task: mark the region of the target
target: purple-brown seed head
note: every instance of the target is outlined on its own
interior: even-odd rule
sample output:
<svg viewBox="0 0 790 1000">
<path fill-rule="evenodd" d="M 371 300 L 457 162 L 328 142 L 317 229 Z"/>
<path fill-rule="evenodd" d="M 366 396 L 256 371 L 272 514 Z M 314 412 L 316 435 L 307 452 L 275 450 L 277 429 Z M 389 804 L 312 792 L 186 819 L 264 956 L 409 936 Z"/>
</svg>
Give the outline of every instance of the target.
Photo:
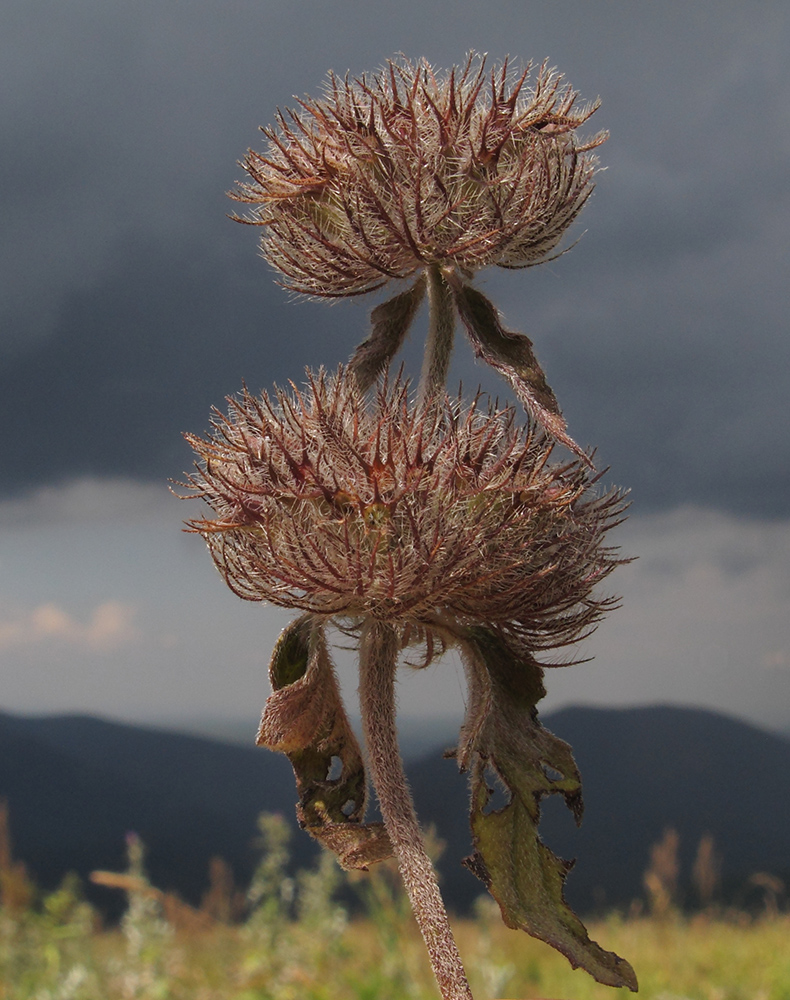
<svg viewBox="0 0 790 1000">
<path fill-rule="evenodd" d="M 339 79 L 330 73 L 323 99 L 303 99 L 298 110 L 278 114 L 277 126 L 263 130 L 270 143 L 265 153 L 249 150 L 243 163 L 249 177 L 230 196 L 254 207 L 244 221 L 265 227 L 261 242 L 264 258 L 282 274 L 282 284 L 298 293 L 326 297 L 361 294 L 435 264 L 467 275 L 491 265 L 520 269 L 548 259 L 590 195 L 597 159 L 590 151 L 606 140 L 603 132 L 581 142 L 575 133 L 599 105 L 576 106 L 577 95 L 557 72 L 543 65 L 530 85 L 530 67 L 519 76 L 511 76 L 507 62 L 487 73 L 484 58 L 472 53 L 464 66 L 438 76 L 427 61 L 395 60 L 373 78 Z"/>
<path fill-rule="evenodd" d="M 243 597 L 353 622 L 370 615 L 406 628 L 440 632 L 478 623 L 498 629 L 534 652 L 574 642 L 595 623 L 612 602 L 592 596 L 593 589 L 619 562 L 603 540 L 622 512 L 622 498 L 614 491 L 601 496 L 583 463 L 550 464 L 551 443 L 531 426 L 518 427 L 514 410 L 485 408 L 477 401 L 465 409 L 455 400 L 427 411 L 410 403 L 407 384 L 398 380 L 379 389 L 376 405 L 366 404 L 354 378 L 342 368 L 336 376 L 310 376 L 306 388 L 257 397 L 246 391 L 230 402 L 228 414 L 215 413 L 210 437 L 188 437 L 200 461 L 190 483 L 217 515 L 190 523 L 206 540 L 215 563 L 233 591 Z"/>
</svg>

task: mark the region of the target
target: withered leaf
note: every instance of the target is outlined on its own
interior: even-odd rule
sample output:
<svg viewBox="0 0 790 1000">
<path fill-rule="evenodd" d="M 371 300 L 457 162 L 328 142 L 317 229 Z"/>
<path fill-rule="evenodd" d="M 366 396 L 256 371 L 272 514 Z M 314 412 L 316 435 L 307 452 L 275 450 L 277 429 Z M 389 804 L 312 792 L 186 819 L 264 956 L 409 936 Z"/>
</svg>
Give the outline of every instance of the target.
<svg viewBox="0 0 790 1000">
<path fill-rule="evenodd" d="M 499 372 L 509 381 L 518 398 L 533 417 L 545 430 L 592 467 L 592 463 L 586 454 L 567 433 L 567 425 L 562 415 L 556 398 L 535 355 L 532 342 L 527 336 L 506 330 L 502 324 L 498 311 L 492 302 L 480 292 L 453 276 L 448 279 L 453 290 L 455 305 L 477 355 Z"/>
<path fill-rule="evenodd" d="M 367 870 L 370 865 L 387 859 L 393 856 L 393 848 L 383 823 L 347 823 L 337 824 L 329 823 L 320 828 L 310 830 L 314 837 L 336 854 L 339 864 L 346 870 Z"/>
<path fill-rule="evenodd" d="M 295 772 L 298 796 L 297 817 L 301 826 L 336 853 L 344 867 L 362 867 L 392 855 L 392 849 L 382 824 L 362 824 L 366 802 L 366 778 L 361 752 L 345 712 L 333 666 L 327 648 L 322 623 L 309 615 L 303 615 L 290 624 L 280 636 L 273 651 L 269 672 L 273 691 L 266 703 L 257 736 L 256 744 L 287 754 Z M 336 759 L 340 766 L 340 774 L 330 777 Z"/>
<path fill-rule="evenodd" d="M 574 968 L 582 967 L 601 983 L 637 990 L 636 976 L 628 963 L 590 939 L 584 926 L 565 901 L 563 892 L 565 878 L 573 863 L 558 858 L 539 838 L 540 800 L 548 794 L 561 793 L 579 823 L 582 814 L 581 779 L 569 746 L 540 725 L 536 705 L 545 693 L 540 665 L 528 654 L 514 652 L 500 634 L 480 626 L 465 629 L 461 646 L 469 681 L 469 705 L 457 753 L 460 766 L 471 769 L 471 823 L 475 854 L 464 863 L 483 881 L 499 904 L 505 923 L 543 940 L 566 956 Z M 492 791 L 485 777 L 491 770 L 509 792 L 509 802 L 501 809 L 487 810 Z"/>
<path fill-rule="evenodd" d="M 372 330 L 370 336 L 357 347 L 349 363 L 349 367 L 356 377 L 360 389 L 365 392 L 373 385 L 377 378 L 390 364 L 400 349 L 424 297 L 426 285 L 425 276 L 421 275 L 411 287 L 376 307 L 371 314 Z"/>
</svg>

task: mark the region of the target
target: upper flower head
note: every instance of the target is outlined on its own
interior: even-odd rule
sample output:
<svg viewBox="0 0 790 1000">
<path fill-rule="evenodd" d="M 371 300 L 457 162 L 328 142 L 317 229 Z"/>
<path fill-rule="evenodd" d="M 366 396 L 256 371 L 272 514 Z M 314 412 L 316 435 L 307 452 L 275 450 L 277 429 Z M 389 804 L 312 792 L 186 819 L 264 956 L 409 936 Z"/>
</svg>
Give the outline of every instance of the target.
<svg viewBox="0 0 790 1000">
<path fill-rule="evenodd" d="M 305 294 L 330 297 L 363 293 L 434 264 L 469 274 L 490 265 L 517 268 L 539 263 L 550 255 L 590 194 L 597 157 L 588 152 L 606 139 L 604 133 L 580 143 L 574 131 L 591 116 L 598 103 L 576 108 L 577 94 L 544 64 L 529 87 L 529 67 L 518 77 L 510 77 L 507 62 L 487 74 L 484 57 L 471 54 L 465 65 L 438 76 L 426 61 L 390 60 L 385 71 L 370 78 L 340 80 L 330 73 L 323 99 L 302 99 L 299 110 L 278 114 L 277 127 L 263 130 L 270 143 L 265 154 L 249 150 L 243 164 L 250 178 L 230 195 L 255 207 L 245 221 L 266 227 L 261 243 L 264 257 L 282 273 L 284 286 Z"/>
<path fill-rule="evenodd" d="M 429 411 L 410 405 L 407 385 L 399 381 L 380 389 L 376 407 L 367 406 L 354 378 L 342 369 L 335 377 L 311 376 L 306 390 L 255 397 L 246 391 L 231 402 L 228 416 L 216 413 L 209 439 L 189 438 L 201 461 L 191 483 L 216 512 L 216 519 L 191 522 L 208 543 L 213 558 L 233 590 L 243 598 L 303 609 L 315 615 L 356 619 L 371 616 L 399 625 L 439 631 L 480 624 L 495 628 L 535 651 L 573 641 L 600 617 L 608 602 L 591 597 L 592 588 L 618 563 L 603 538 L 623 507 L 617 494 L 596 495 L 583 464 L 549 465 L 550 442 L 531 427 L 517 427 L 514 410 L 487 410 L 475 404 L 465 410 L 445 397 L 444 406 Z"/>
</svg>

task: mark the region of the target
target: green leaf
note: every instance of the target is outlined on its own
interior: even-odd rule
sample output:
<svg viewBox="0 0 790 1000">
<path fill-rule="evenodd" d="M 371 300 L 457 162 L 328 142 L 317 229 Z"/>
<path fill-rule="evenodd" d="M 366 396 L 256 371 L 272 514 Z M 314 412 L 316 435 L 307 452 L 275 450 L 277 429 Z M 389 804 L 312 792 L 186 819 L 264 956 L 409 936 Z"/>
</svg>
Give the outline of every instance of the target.
<svg viewBox="0 0 790 1000">
<path fill-rule="evenodd" d="M 365 392 L 373 385 L 377 378 L 391 363 L 401 346 L 425 295 L 426 281 L 422 274 L 419 279 L 408 289 L 376 307 L 371 314 L 372 330 L 370 336 L 357 347 L 348 365 L 355 375 L 361 390 Z"/>
<path fill-rule="evenodd" d="M 333 666 L 327 648 L 322 624 L 309 615 L 303 615 L 290 624 L 280 636 L 273 651 L 269 672 L 273 690 L 265 705 L 256 744 L 287 754 L 295 772 L 298 796 L 297 817 L 301 826 L 336 853 L 343 867 L 363 868 L 368 864 L 392 856 L 392 847 L 382 824 L 362 824 L 366 802 L 366 776 L 361 752 L 345 712 Z M 339 762 L 339 774 L 330 778 L 335 762 Z"/>
<path fill-rule="evenodd" d="M 579 823 L 583 809 L 580 776 L 569 746 L 544 728 L 538 720 L 536 704 L 545 693 L 542 667 L 527 653 L 515 653 L 500 634 L 482 627 L 467 628 L 460 644 L 469 680 L 469 706 L 459 742 L 458 757 L 462 769 L 471 768 L 471 823 L 475 854 L 464 863 L 483 880 L 498 903 L 507 926 L 521 929 L 553 946 L 568 958 L 573 968 L 582 967 L 601 983 L 637 990 L 636 977 L 630 965 L 589 938 L 586 928 L 564 900 L 564 880 L 573 863 L 557 858 L 538 836 L 541 798 L 549 794 L 561 794 Z M 487 810 L 492 792 L 486 779 L 486 771 L 491 771 L 509 792 L 510 800 L 501 810 Z"/>
<path fill-rule="evenodd" d="M 567 433 L 567 424 L 562 416 L 557 400 L 535 355 L 532 342 L 527 336 L 506 330 L 502 324 L 498 311 L 489 299 L 471 286 L 463 284 L 455 275 L 447 278 L 453 290 L 456 307 L 477 355 L 499 372 L 510 382 L 518 398 L 536 421 L 551 435 L 581 458 L 586 464 L 592 467 L 592 463 L 586 454 Z"/>
</svg>

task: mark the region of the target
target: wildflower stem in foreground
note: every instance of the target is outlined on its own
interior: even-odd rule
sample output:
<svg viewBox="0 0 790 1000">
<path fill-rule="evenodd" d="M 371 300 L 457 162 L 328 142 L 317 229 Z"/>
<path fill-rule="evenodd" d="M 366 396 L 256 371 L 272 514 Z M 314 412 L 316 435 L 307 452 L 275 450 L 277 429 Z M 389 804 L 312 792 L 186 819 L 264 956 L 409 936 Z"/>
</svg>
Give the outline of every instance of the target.
<svg viewBox="0 0 790 1000">
<path fill-rule="evenodd" d="M 444 1000 L 473 1000 L 440 892 L 433 867 L 425 849 L 400 755 L 397 738 L 394 683 L 397 664 L 398 643 L 396 631 L 390 624 L 370 618 L 363 627 L 360 642 L 360 702 L 364 735 L 368 753 L 368 762 L 384 820 L 398 862 L 399 870 L 429 954 L 432 968 Z"/>
</svg>

